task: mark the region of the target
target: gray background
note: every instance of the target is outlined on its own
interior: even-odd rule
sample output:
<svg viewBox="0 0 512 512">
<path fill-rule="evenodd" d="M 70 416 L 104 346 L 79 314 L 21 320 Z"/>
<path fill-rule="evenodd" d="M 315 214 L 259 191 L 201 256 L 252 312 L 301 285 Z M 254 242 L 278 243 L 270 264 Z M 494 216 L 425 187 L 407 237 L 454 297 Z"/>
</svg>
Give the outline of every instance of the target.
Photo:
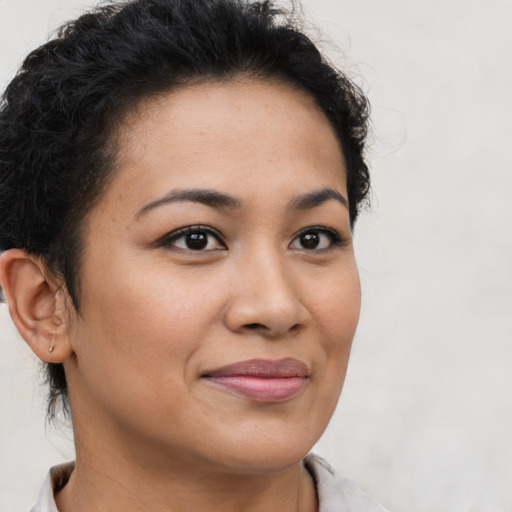
<svg viewBox="0 0 512 512">
<path fill-rule="evenodd" d="M 373 178 L 373 205 L 356 226 L 356 244 L 363 290 L 363 313 L 342 398 L 332 423 L 316 449 L 339 471 L 353 479 L 390 509 L 405 512 L 496 512 L 512 510 L 512 206 L 512 0 L 310 0 L 303 3 L 306 14 L 324 31 L 319 36 L 330 56 L 360 82 L 372 101 L 374 126 L 370 156 Z M 39 387 L 37 365 L 10 322 L 5 304 L 0 307 L 0 512 L 28 511 L 49 466 L 74 456 L 68 427 L 44 428 L 44 390 Z M 0 0 L 0 79 L 2 90 L 28 50 L 44 42 L 47 32 L 91 2 L 74 0 Z M 345 56 L 333 50 L 333 43 L 343 48 Z"/>
</svg>

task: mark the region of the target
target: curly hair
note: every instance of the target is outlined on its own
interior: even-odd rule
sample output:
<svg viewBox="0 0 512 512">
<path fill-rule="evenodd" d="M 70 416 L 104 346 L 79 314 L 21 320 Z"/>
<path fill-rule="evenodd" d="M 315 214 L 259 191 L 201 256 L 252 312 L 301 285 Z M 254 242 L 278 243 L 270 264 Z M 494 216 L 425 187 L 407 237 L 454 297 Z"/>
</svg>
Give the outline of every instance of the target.
<svg viewBox="0 0 512 512">
<path fill-rule="evenodd" d="M 107 187 L 115 169 L 116 147 L 115 132 L 125 116 L 143 100 L 198 80 L 211 81 L 227 80 L 242 75 L 257 79 L 274 79 L 297 86 L 309 93 L 332 124 L 342 147 L 347 167 L 347 187 L 351 227 L 369 190 L 369 175 L 364 153 L 368 124 L 369 104 L 359 88 L 344 74 L 328 63 L 311 40 L 303 33 L 293 14 L 275 7 L 271 1 L 254 2 L 241 0 L 130 0 L 101 6 L 64 25 L 51 40 L 28 55 L 16 76 L 5 90 L 0 103 L 0 251 L 18 247 L 42 258 L 49 270 L 63 279 L 76 311 L 80 312 L 80 281 L 79 277 L 83 219 Z M 66 378 L 62 364 L 49 364 L 45 369 L 49 385 L 48 412 L 52 418 L 60 398 L 65 411 L 69 411 Z"/>
</svg>

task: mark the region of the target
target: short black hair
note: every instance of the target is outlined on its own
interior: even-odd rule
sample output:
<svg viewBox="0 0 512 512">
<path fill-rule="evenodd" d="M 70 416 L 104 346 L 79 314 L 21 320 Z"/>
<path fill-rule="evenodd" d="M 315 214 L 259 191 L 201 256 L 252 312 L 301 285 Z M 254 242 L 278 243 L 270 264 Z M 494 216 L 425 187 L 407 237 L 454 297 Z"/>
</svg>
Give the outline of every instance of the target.
<svg viewBox="0 0 512 512">
<path fill-rule="evenodd" d="M 351 227 L 369 190 L 369 175 L 364 153 L 368 124 L 369 104 L 359 88 L 343 73 L 333 67 L 305 34 L 293 13 L 278 9 L 271 1 L 229 0 L 132 0 L 115 2 L 96 8 L 60 28 L 53 39 L 29 54 L 0 100 L 0 251 L 18 247 L 43 259 L 51 271 L 62 278 L 76 310 L 80 309 L 79 276 L 83 218 L 99 198 L 113 174 L 116 160 L 115 132 L 123 117 L 134 109 L 140 101 L 199 80 L 210 81 L 228 80 L 242 75 L 257 79 L 274 79 L 297 86 L 312 96 L 331 123 L 341 144 L 347 167 L 347 185 Z M 69 412 L 66 378 L 62 364 L 50 364 L 45 368 L 50 388 L 48 403 L 51 417 L 60 396 L 65 411 Z"/>
</svg>

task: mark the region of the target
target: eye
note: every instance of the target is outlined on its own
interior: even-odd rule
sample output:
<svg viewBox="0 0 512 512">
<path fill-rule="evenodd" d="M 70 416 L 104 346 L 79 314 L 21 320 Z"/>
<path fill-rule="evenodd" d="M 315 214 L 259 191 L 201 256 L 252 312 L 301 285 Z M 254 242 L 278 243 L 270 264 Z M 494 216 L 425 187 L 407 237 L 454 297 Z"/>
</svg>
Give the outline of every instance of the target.
<svg viewBox="0 0 512 512">
<path fill-rule="evenodd" d="M 216 231 L 211 228 L 204 226 L 192 226 L 180 229 L 165 236 L 160 242 L 160 247 L 175 248 L 191 251 L 200 251 L 225 250 L 226 246 L 221 240 L 221 235 Z"/>
<path fill-rule="evenodd" d="M 310 227 L 302 230 L 290 244 L 290 249 L 308 250 L 319 251 L 328 249 L 335 245 L 339 246 L 343 244 L 343 240 L 336 231 L 329 228 L 321 227 Z"/>
</svg>

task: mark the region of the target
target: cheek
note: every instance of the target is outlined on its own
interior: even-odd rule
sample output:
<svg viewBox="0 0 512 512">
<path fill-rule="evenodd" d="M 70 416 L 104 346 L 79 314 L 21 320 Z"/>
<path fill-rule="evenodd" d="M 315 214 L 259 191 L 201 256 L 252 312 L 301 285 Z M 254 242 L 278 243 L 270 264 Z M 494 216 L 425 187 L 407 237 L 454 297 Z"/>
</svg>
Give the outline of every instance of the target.
<svg viewBox="0 0 512 512">
<path fill-rule="evenodd" d="M 319 338 L 323 349 L 321 362 L 323 367 L 322 376 L 324 389 L 329 389 L 325 396 L 332 407 L 336 403 L 344 381 L 353 340 L 359 319 L 361 295 L 357 270 L 353 270 L 342 279 L 330 281 L 320 288 L 321 293 L 317 296 L 316 309 L 316 324 L 319 330 Z"/>
<path fill-rule="evenodd" d="M 99 272 L 84 290 L 82 315 L 76 331 L 76 360 L 79 391 L 88 403 L 94 403 L 122 424 L 127 424 L 136 429 L 141 416 L 147 419 L 147 428 L 151 429 L 159 418 L 163 422 L 168 420 L 169 411 L 182 410 L 193 381 L 194 361 L 218 314 L 220 297 L 204 293 L 204 282 L 180 278 L 169 271 L 131 272 L 120 266 L 111 266 L 116 270 L 102 276 Z M 222 289 L 212 284 L 209 288 L 213 291 Z"/>
<path fill-rule="evenodd" d="M 357 270 L 354 270 L 340 280 L 331 280 L 327 282 L 321 287 L 317 296 L 316 311 L 318 322 L 325 335 L 324 340 L 335 347 L 342 349 L 345 345 L 350 344 L 354 335 L 359 319 L 361 300 L 361 294 L 359 281 Z"/>
<path fill-rule="evenodd" d="M 119 328 L 123 331 L 127 328 L 145 331 L 166 331 L 168 336 L 186 333 L 188 329 L 198 325 L 200 319 L 211 310 L 216 299 L 212 294 L 218 287 L 213 283 L 205 282 L 205 276 L 194 276 L 182 271 L 176 271 L 171 264 L 165 261 L 149 261 L 142 269 L 144 261 L 135 260 L 132 266 L 128 257 L 124 256 L 119 261 L 111 263 L 108 267 L 114 270 L 103 275 L 97 274 L 90 278 L 91 286 L 86 290 L 87 300 L 85 315 L 96 317 L 98 323 L 109 329 L 109 335 L 115 338 Z M 205 288 L 209 290 L 209 294 L 205 293 Z"/>
<path fill-rule="evenodd" d="M 154 266 L 150 272 L 130 269 L 125 259 L 124 265 L 109 265 L 112 271 L 108 273 L 97 273 L 89 281 L 89 286 L 84 286 L 83 305 L 83 319 L 79 338 L 84 341 L 77 343 L 77 356 L 84 366 L 87 362 L 87 370 L 97 374 L 100 370 L 121 382 L 126 379 L 126 375 L 129 371 L 134 381 L 144 378 L 148 384 L 162 385 L 162 380 L 168 381 L 171 374 L 183 379 L 186 364 L 198 348 L 218 314 L 220 298 L 213 293 L 220 288 L 214 282 L 206 286 L 211 292 L 206 295 L 204 281 L 173 273 L 170 266 Z"/>
</svg>

